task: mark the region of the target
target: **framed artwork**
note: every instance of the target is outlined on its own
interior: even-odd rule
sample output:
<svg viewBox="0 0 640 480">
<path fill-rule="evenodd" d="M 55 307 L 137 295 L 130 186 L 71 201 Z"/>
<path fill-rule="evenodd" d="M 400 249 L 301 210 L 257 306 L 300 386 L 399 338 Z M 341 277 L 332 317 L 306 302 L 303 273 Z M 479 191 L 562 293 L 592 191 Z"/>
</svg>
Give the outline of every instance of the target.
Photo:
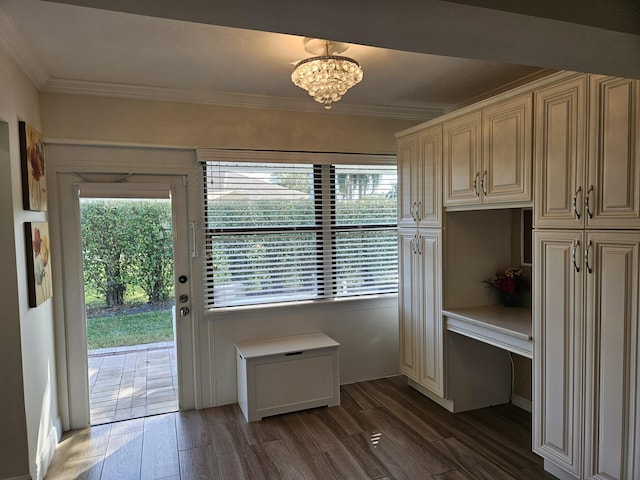
<svg viewBox="0 0 640 480">
<path fill-rule="evenodd" d="M 50 244 L 49 237 L 48 222 L 25 222 L 25 230 L 27 258 L 27 270 L 29 302 L 29 307 L 36 307 L 52 297 L 52 278 L 50 264 Z"/>
<path fill-rule="evenodd" d="M 47 211 L 47 189 L 45 171 L 45 156 L 44 147 L 40 133 L 25 122 L 19 121 L 20 151 L 22 167 L 23 201 L 24 210 L 28 210 Z"/>
</svg>

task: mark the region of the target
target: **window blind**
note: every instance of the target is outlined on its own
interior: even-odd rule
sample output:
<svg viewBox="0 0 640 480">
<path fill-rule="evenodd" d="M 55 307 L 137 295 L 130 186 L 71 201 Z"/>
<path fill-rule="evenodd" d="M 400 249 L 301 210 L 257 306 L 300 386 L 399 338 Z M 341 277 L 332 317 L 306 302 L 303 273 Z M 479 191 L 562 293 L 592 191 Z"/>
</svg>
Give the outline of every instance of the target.
<svg viewBox="0 0 640 480">
<path fill-rule="evenodd" d="M 207 161 L 203 163 L 205 215 L 205 306 L 210 309 L 397 292 L 396 167 L 387 165 L 346 165 Z"/>
</svg>

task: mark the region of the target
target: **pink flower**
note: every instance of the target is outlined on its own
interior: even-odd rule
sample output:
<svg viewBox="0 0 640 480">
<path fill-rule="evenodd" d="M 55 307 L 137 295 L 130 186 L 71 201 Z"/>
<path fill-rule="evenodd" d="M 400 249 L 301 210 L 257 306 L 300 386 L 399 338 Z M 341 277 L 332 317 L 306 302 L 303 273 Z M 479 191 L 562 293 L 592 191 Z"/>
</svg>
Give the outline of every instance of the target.
<svg viewBox="0 0 640 480">
<path fill-rule="evenodd" d="M 42 240 L 39 228 L 35 228 L 34 231 L 32 241 L 32 248 L 36 256 L 40 255 Z"/>
<path fill-rule="evenodd" d="M 516 289 L 516 282 L 515 278 L 511 277 L 504 277 L 497 280 L 496 287 L 503 292 L 511 294 L 515 293 Z"/>
</svg>

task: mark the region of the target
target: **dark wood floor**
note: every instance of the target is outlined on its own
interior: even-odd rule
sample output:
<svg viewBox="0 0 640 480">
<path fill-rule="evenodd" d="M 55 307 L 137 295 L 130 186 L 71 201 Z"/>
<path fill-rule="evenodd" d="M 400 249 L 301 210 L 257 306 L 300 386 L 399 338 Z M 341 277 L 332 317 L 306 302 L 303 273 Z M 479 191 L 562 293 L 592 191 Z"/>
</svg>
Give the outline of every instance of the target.
<svg viewBox="0 0 640 480">
<path fill-rule="evenodd" d="M 98 426 L 64 434 L 46 479 L 182 479 L 299 479 L 304 480 L 353 479 L 522 480 L 554 478 L 544 473 L 541 459 L 531 452 L 530 414 L 516 407 L 506 405 L 457 414 L 451 414 L 406 385 L 404 376 L 341 386 L 341 407 L 316 409 L 274 417 L 248 424 L 236 405 L 162 415 Z"/>
</svg>

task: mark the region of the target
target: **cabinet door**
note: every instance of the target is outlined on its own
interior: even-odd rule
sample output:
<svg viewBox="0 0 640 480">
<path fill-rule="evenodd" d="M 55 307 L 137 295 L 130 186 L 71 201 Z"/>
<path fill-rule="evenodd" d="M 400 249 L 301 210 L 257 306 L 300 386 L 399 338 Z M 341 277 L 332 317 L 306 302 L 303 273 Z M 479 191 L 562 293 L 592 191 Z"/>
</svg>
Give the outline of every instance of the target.
<svg viewBox="0 0 640 480">
<path fill-rule="evenodd" d="M 442 236 L 439 230 L 430 231 L 422 230 L 418 238 L 419 242 L 417 252 L 419 266 L 422 276 L 422 283 L 420 294 L 422 305 L 421 327 L 422 333 L 421 342 L 421 355 L 419 383 L 438 395 L 444 398 L 443 351 L 442 287 Z"/>
<path fill-rule="evenodd" d="M 420 227 L 439 227 L 442 223 L 442 130 L 442 126 L 437 126 L 420 133 L 418 139 L 418 159 L 421 184 L 422 188 L 419 194 L 417 210 L 418 223 Z"/>
<path fill-rule="evenodd" d="M 535 228 L 582 228 L 584 224 L 584 180 L 586 160 L 586 75 L 563 82 L 535 93 L 535 181 L 534 224 Z"/>
<path fill-rule="evenodd" d="M 582 402 L 582 390 L 583 298 L 583 266 L 581 262 L 583 250 L 583 231 L 535 231 L 534 236 L 535 247 L 533 276 L 535 280 L 533 305 L 534 333 L 534 386 L 533 419 L 533 450 L 546 459 L 579 477 L 582 464 Z"/>
<path fill-rule="evenodd" d="M 419 359 L 419 341 L 421 333 L 419 320 L 421 315 L 420 278 L 416 262 L 417 241 L 416 230 L 405 229 L 399 231 L 399 339 L 400 361 L 400 372 L 415 381 L 419 381 L 418 363 Z"/>
<path fill-rule="evenodd" d="M 443 123 L 444 200 L 444 205 L 449 206 L 479 204 L 481 201 L 480 197 L 481 125 L 481 113 L 477 111 Z"/>
<path fill-rule="evenodd" d="M 586 357 L 585 462 L 585 478 L 612 479 L 640 479 L 640 446 L 636 443 L 638 438 L 638 360 L 638 317 L 640 232 L 587 232 L 589 270 L 587 272 L 586 307 Z"/>
<path fill-rule="evenodd" d="M 482 145 L 482 169 L 480 173 L 483 203 L 497 203 L 530 202 L 532 197 L 532 96 L 528 94 L 501 102 L 484 109 L 482 115 L 483 140 Z"/>
<path fill-rule="evenodd" d="M 587 227 L 598 228 L 640 228 L 640 81 L 598 76 L 590 76 L 590 95 L 589 160 L 587 184 Z"/>
<path fill-rule="evenodd" d="M 419 197 L 420 183 L 421 175 L 419 171 L 418 154 L 418 136 L 416 134 L 398 139 L 397 153 L 398 177 L 398 214 L 399 226 L 415 226 L 417 202 Z"/>
</svg>

